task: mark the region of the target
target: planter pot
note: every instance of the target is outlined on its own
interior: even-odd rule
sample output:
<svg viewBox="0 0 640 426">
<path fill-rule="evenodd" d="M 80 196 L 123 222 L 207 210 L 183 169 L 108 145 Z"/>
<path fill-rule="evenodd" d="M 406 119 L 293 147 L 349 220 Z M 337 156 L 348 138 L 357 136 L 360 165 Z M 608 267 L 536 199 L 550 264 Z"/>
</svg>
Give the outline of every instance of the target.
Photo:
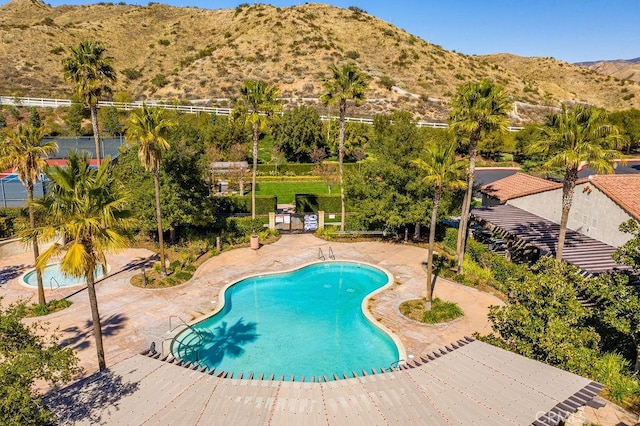
<svg viewBox="0 0 640 426">
<path fill-rule="evenodd" d="M 251 249 L 256 250 L 260 248 L 259 237 L 256 235 L 252 236 L 251 235 L 250 245 Z"/>
</svg>

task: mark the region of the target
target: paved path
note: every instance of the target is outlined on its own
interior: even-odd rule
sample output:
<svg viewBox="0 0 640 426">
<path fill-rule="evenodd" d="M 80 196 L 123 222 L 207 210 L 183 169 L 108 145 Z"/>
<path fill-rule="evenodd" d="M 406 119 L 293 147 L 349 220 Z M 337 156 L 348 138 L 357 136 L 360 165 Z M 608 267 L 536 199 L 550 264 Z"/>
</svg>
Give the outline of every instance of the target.
<svg viewBox="0 0 640 426">
<path fill-rule="evenodd" d="M 489 306 L 503 304 L 497 297 L 440 278 L 436 283 L 434 296 L 458 303 L 466 316 L 447 325 L 434 326 L 421 324 L 407 319 L 399 313 L 398 306 L 404 300 L 424 297 L 426 274 L 422 269 L 422 261 L 426 255 L 426 250 L 408 245 L 378 242 L 338 243 L 325 241 L 310 235 L 290 235 L 256 251 L 244 248 L 224 252 L 204 263 L 189 282 L 169 289 L 142 289 L 131 286 L 128 281 L 153 254 L 145 249 L 128 249 L 117 255 L 108 256 L 110 275 L 96 286 L 103 329 L 107 365 L 112 365 L 144 350 L 154 341 L 159 349 L 169 330 L 169 316 L 176 315 L 189 322 L 209 314 L 216 308 L 220 290 L 227 284 L 255 273 L 291 269 L 317 260 L 318 248 L 327 253 L 330 246 L 338 259 L 367 262 L 385 268 L 393 274 L 396 281 L 393 286 L 374 297 L 370 302 L 369 309 L 374 317 L 399 336 L 408 354 L 422 355 L 476 332 L 485 333 L 491 331 L 487 315 Z M 87 375 L 97 371 L 97 365 L 86 290 L 75 288 L 46 291 L 48 299 L 68 297 L 75 303 L 69 308 L 45 317 L 53 328 L 58 328 L 64 342 L 75 348 Z M 5 304 L 21 298 L 31 301 L 37 301 L 36 291 L 18 284 L 18 276 L 32 266 L 31 255 L 27 253 L 0 259 L 0 296 Z"/>
</svg>

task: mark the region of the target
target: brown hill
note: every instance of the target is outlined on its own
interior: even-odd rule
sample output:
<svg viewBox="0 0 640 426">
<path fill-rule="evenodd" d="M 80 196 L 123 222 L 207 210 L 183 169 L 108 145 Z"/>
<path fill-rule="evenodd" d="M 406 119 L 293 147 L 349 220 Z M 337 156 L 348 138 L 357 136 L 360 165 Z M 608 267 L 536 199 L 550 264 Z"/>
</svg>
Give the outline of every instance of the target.
<svg viewBox="0 0 640 426">
<path fill-rule="evenodd" d="M 602 74 L 613 76 L 621 80 L 632 80 L 630 81 L 640 82 L 640 58 L 637 58 L 629 60 L 621 60 L 599 61 L 576 64 L 590 69 Z"/>
<path fill-rule="evenodd" d="M 100 40 L 105 44 L 119 74 L 114 90 L 128 92 L 134 99 L 203 100 L 234 97 L 244 78 L 264 79 L 279 86 L 283 97 L 298 98 L 297 102 L 311 102 L 322 92 L 321 79 L 331 63 L 354 62 L 372 77 L 369 101 L 357 113 L 368 115 L 397 108 L 409 109 L 420 117 L 441 120 L 447 118 L 446 102 L 461 83 L 490 78 L 504 85 L 512 99 L 530 108 L 519 108 L 518 113 L 525 119 L 534 118 L 548 110 L 537 106 L 558 106 L 560 101 L 584 101 L 610 109 L 640 108 L 640 85 L 604 76 L 593 71 L 549 58 L 526 58 L 510 55 L 470 56 L 444 50 L 357 9 L 344 9 L 322 4 L 308 4 L 286 8 L 258 5 L 221 10 L 170 7 L 156 3 L 143 6 L 103 4 L 98 5 L 49 7 L 38 0 L 13 0 L 0 8 L 0 95 L 70 97 L 70 87 L 62 80 L 61 63 L 67 48 L 84 39 Z"/>
</svg>

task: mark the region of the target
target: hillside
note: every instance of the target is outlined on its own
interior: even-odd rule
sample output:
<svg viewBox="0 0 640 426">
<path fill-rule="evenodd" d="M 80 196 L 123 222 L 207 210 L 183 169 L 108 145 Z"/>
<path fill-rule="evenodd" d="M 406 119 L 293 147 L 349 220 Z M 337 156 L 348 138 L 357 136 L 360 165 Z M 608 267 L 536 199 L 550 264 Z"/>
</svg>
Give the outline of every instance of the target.
<svg viewBox="0 0 640 426">
<path fill-rule="evenodd" d="M 113 90 L 127 92 L 136 99 L 203 100 L 234 97 L 244 78 L 263 79 L 279 86 L 282 96 L 310 103 L 322 92 L 321 79 L 331 63 L 354 62 L 372 77 L 369 101 L 356 113 L 366 115 L 398 108 L 409 109 L 422 118 L 445 120 L 447 113 L 447 102 L 460 84 L 489 77 L 504 85 L 512 99 L 525 107 L 517 109 L 524 120 L 538 117 L 548 109 L 536 106 L 558 106 L 560 101 L 584 101 L 610 109 L 640 108 L 640 84 L 621 81 L 563 62 L 547 58 L 524 58 L 512 55 L 469 56 L 449 51 L 425 41 L 355 8 L 351 10 L 320 4 L 308 4 L 286 8 L 258 5 L 220 10 L 172 7 L 154 3 L 144 7 L 112 4 L 50 7 L 37 0 L 14 0 L 0 8 L 0 95 L 70 97 L 70 87 L 62 80 L 61 63 L 67 48 L 84 39 L 102 40 L 113 58 L 119 79 Z"/>
<path fill-rule="evenodd" d="M 603 61 L 585 62 L 577 63 L 576 65 L 582 66 L 603 74 L 612 76 L 622 80 L 631 80 L 636 82 L 640 82 L 640 57 L 627 60 L 615 60 Z"/>
</svg>

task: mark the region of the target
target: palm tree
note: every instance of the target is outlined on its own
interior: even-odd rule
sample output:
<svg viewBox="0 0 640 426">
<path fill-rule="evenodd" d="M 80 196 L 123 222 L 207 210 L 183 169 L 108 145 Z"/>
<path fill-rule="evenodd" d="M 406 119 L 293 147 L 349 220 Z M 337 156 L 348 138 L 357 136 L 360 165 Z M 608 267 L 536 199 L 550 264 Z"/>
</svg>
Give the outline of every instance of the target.
<svg viewBox="0 0 640 426">
<path fill-rule="evenodd" d="M 469 158 L 469 164 L 467 174 L 467 191 L 464 198 L 459 226 L 457 250 L 458 270 L 459 275 L 463 272 L 463 264 L 470 207 L 473 196 L 473 188 L 475 173 L 475 164 L 478 151 L 478 142 L 492 132 L 505 132 L 508 125 L 507 114 L 511 107 L 503 88 L 488 80 L 484 80 L 478 83 L 470 83 L 460 86 L 450 105 L 450 112 L 449 121 L 451 131 L 457 136 L 468 140 Z"/>
<path fill-rule="evenodd" d="M 429 186 L 433 185 L 434 189 L 432 204 L 432 213 L 430 225 L 429 242 L 427 264 L 427 286 L 425 306 L 425 310 L 431 310 L 433 282 L 432 282 L 434 245 L 438 210 L 444 189 L 460 189 L 465 188 L 467 183 L 464 179 L 464 173 L 466 166 L 465 162 L 456 160 L 455 155 L 456 143 L 446 140 L 440 140 L 429 145 L 426 150 L 424 159 L 416 159 L 411 162 L 426 173 L 423 182 Z"/>
<path fill-rule="evenodd" d="M 52 241 L 63 235 L 62 243 L 58 240 L 39 256 L 36 263 L 37 268 L 44 268 L 52 256 L 61 256 L 60 267 L 63 272 L 69 275 L 86 279 L 94 330 L 99 368 L 103 371 L 106 367 L 95 285 L 95 272 L 97 264 L 101 264 L 106 272 L 106 263 L 105 254 L 110 251 L 126 247 L 126 241 L 120 230 L 126 227 L 131 219 L 130 212 L 124 208 L 128 199 L 117 186 L 109 168 L 109 163 L 105 162 L 97 169 L 90 167 L 90 158 L 87 153 L 80 155 L 72 151 L 68 158 L 68 164 L 65 168 L 57 166 L 49 168 L 46 173 L 51 182 L 48 195 L 41 200 L 36 202 L 37 206 L 48 212 L 51 224 L 37 229 L 36 232 L 42 239 Z"/>
<path fill-rule="evenodd" d="M 556 252 L 556 258 L 559 262 L 562 257 L 569 213 L 571 208 L 575 185 L 579 168 L 587 163 L 597 173 L 613 173 L 612 161 L 621 156 L 620 152 L 616 150 L 624 139 L 616 126 L 610 125 L 607 121 L 606 111 L 596 108 L 579 105 L 570 110 L 563 106 L 561 113 L 548 116 L 543 130 L 543 139 L 531 146 L 530 152 L 540 152 L 552 155 L 550 159 L 543 165 L 548 168 L 559 167 L 564 169 L 561 222 Z"/>
<path fill-rule="evenodd" d="M 74 84 L 75 94 L 89 107 L 90 111 L 96 150 L 96 158 L 99 166 L 102 159 L 100 136 L 97 113 L 98 100 L 102 95 L 112 92 L 109 83 L 116 82 L 116 74 L 111 64 L 113 59 L 105 56 L 105 49 L 99 42 L 84 40 L 76 47 L 70 47 L 68 56 L 62 60 L 65 80 Z"/>
<path fill-rule="evenodd" d="M 7 128 L 4 132 L 4 140 L 0 148 L 0 171 L 10 167 L 17 174 L 19 179 L 26 188 L 28 196 L 30 228 L 35 230 L 35 218 L 33 202 L 34 198 L 34 186 L 47 166 L 46 159 L 48 155 L 56 152 L 58 148 L 56 143 L 52 141 L 42 144 L 45 133 L 43 127 L 25 127 L 21 125 L 14 131 Z M 42 305 L 46 304 L 41 270 L 36 270 L 38 290 L 38 303 Z M 37 236 L 33 234 L 31 242 L 33 247 L 34 261 L 39 257 L 39 249 Z"/>
<path fill-rule="evenodd" d="M 341 195 L 341 221 L 340 230 L 345 231 L 345 214 L 346 216 L 343 170 L 345 127 L 345 122 L 347 107 L 347 103 L 350 99 L 357 105 L 365 101 L 365 93 L 368 88 L 368 76 L 363 73 L 353 65 L 346 64 L 339 68 L 335 65 L 330 65 L 330 77 L 322 83 L 326 92 L 319 98 L 324 105 L 332 105 L 337 104 L 339 107 L 339 119 L 340 123 L 339 132 L 339 147 L 338 151 L 339 169 L 339 180 Z"/>
<path fill-rule="evenodd" d="M 253 144 L 252 155 L 253 159 L 251 205 L 252 219 L 256 218 L 256 183 L 258 152 L 258 145 L 262 120 L 263 117 L 268 117 L 277 108 L 279 104 L 277 100 L 278 92 L 278 88 L 274 86 L 270 86 L 267 82 L 259 80 L 245 80 L 240 90 L 240 94 L 243 101 L 249 109 L 249 119 L 252 125 L 252 138 Z M 260 115 L 262 112 L 265 116 Z"/>
<path fill-rule="evenodd" d="M 156 214 L 160 254 L 161 274 L 163 278 L 167 275 L 166 270 L 160 199 L 159 171 L 162 160 L 162 154 L 170 148 L 169 143 L 166 138 L 170 129 L 175 127 L 176 123 L 163 117 L 163 110 L 156 108 L 148 108 L 144 103 L 141 109 L 133 113 L 126 127 L 126 136 L 128 140 L 137 141 L 138 145 L 138 156 L 141 163 L 145 170 L 152 172 L 154 181 Z"/>
</svg>

